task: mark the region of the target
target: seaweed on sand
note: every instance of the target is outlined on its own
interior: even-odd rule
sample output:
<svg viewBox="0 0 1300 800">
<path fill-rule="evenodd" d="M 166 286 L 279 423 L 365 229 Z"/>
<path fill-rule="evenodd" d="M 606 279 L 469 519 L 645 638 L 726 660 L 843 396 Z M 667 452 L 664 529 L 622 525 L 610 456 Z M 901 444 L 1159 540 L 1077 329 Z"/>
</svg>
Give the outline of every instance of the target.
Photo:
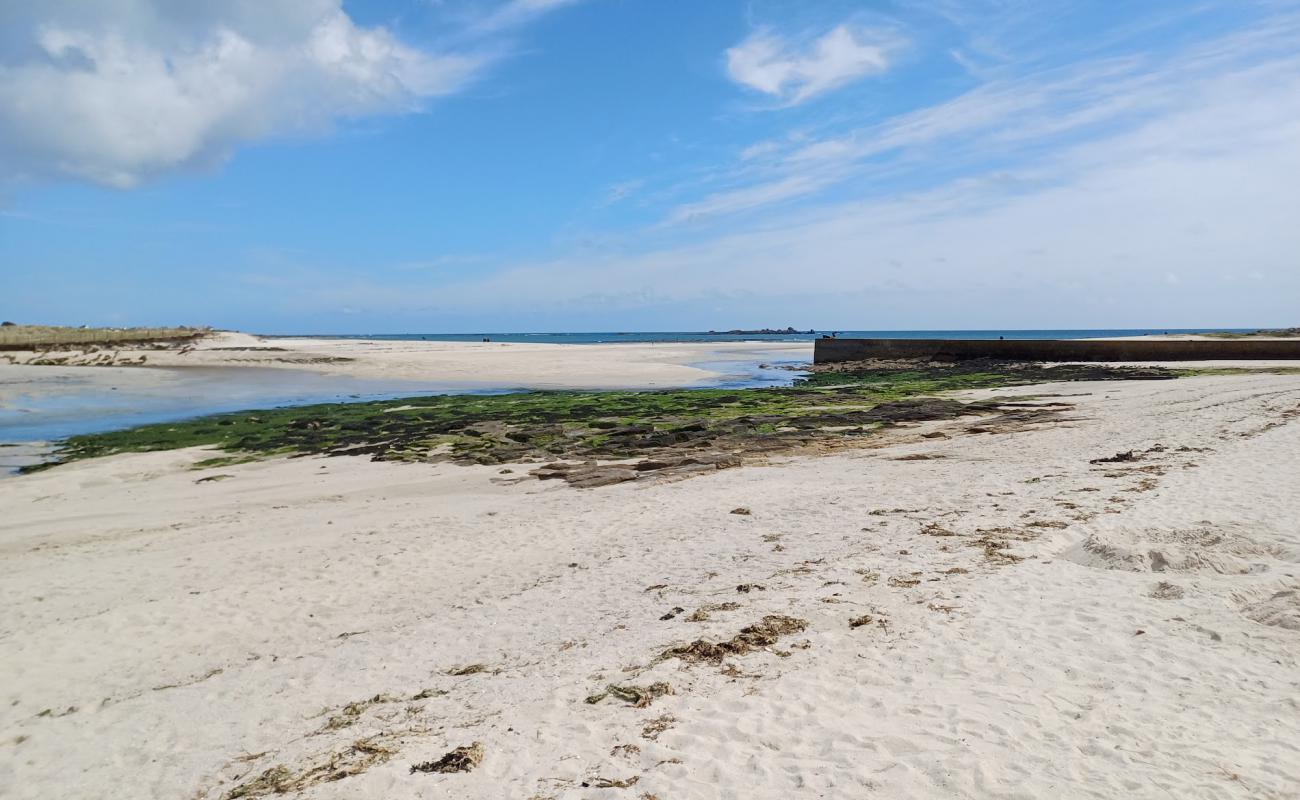
<svg viewBox="0 0 1300 800">
<path fill-rule="evenodd" d="M 597 777 L 579 784 L 584 787 L 599 788 L 629 788 L 638 782 L 640 776 L 632 776 L 626 779 L 613 779 Z"/>
<path fill-rule="evenodd" d="M 648 721 L 642 726 L 641 737 L 653 741 L 657 740 L 658 736 L 673 726 L 673 724 L 677 721 L 675 717 L 669 714 L 665 714 Z"/>
<path fill-rule="evenodd" d="M 339 712 L 330 716 L 318 733 L 322 733 L 348 727 L 357 722 L 365 711 L 375 705 L 398 702 L 400 698 L 385 694 L 378 694 L 370 698 L 360 701 L 349 703 L 341 708 Z"/>
<path fill-rule="evenodd" d="M 446 674 L 452 676 L 468 676 L 487 672 L 491 669 L 485 664 L 479 663 L 475 663 L 467 665 L 446 670 Z"/>
<path fill-rule="evenodd" d="M 783 636 L 801 632 L 807 627 L 807 620 L 782 615 L 765 615 L 759 623 L 745 627 L 731 639 L 715 643 L 700 638 L 689 644 L 667 649 L 661 654 L 660 659 L 676 658 L 688 663 L 720 663 L 728 656 L 738 656 L 773 645 Z"/>
<path fill-rule="evenodd" d="M 615 684 L 610 684 L 602 691 L 589 696 L 584 700 L 588 704 L 596 704 L 611 696 L 624 701 L 637 708 L 648 707 L 655 698 L 674 693 L 673 687 L 664 682 L 656 682 L 647 687 L 633 686 L 619 686 Z"/>
<path fill-rule="evenodd" d="M 1002 408 L 996 400 L 966 403 L 933 396 L 944 391 L 1023 385 L 1044 381 L 1151 377 L 1153 372 L 1110 367 L 964 364 L 814 373 L 794 386 L 737 390 L 713 389 L 584 392 L 552 391 L 483 396 L 437 396 L 355 403 L 338 403 L 234 413 L 71 437 L 57 448 L 58 463 L 118 453 L 210 446 L 225 451 L 199 463 L 205 467 L 232 465 L 248 459 L 276 455 L 366 456 L 381 461 L 453 461 L 467 465 L 564 459 L 594 462 L 583 469 L 560 464 L 537 477 L 562 477 L 595 485 L 632 479 L 658 470 L 685 473 L 736 466 L 743 456 L 782 452 L 815 444 L 849 440 L 900 423 L 994 413 Z M 613 471 L 595 460 L 643 459 Z M 1048 415 L 1053 411 L 1043 407 L 1026 413 Z"/>
<path fill-rule="evenodd" d="M 712 613 L 718 611 L 728 611 L 737 610 L 741 607 L 739 603 L 727 601 L 727 602 L 707 604 L 698 608 L 691 614 L 686 619 L 691 622 L 704 622 L 710 620 Z"/>
<path fill-rule="evenodd" d="M 285 765 L 277 765 L 266 770 L 254 778 L 237 786 L 225 795 L 224 800 L 239 800 L 243 798 L 255 798 L 301 791 L 319 783 L 336 781 L 364 772 L 372 766 L 388 761 L 395 751 L 386 746 L 389 738 L 384 733 L 356 740 L 345 748 L 331 753 L 306 766 L 295 769 Z"/>
<path fill-rule="evenodd" d="M 471 771 L 482 762 L 484 755 L 484 750 L 481 742 L 475 741 L 471 745 L 458 747 L 447 753 L 437 760 L 418 763 L 410 767 L 410 773 L 454 773 Z"/>
</svg>

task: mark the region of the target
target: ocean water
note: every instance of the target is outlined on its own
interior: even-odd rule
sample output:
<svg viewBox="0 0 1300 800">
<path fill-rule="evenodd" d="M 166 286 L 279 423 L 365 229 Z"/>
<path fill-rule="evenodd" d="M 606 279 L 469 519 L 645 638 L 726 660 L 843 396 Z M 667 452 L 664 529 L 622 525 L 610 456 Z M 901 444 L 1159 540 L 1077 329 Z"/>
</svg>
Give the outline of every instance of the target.
<svg viewBox="0 0 1300 800">
<path fill-rule="evenodd" d="M 437 333 L 371 334 L 316 334 L 298 335 L 293 338 L 325 338 L 480 342 L 485 339 L 498 342 L 577 344 L 617 343 L 748 342 L 787 342 L 812 341 L 823 335 L 834 334 L 841 338 L 956 339 L 1073 339 L 1148 335 L 1223 332 L 1252 332 L 1259 328 L 1212 328 L 1170 329 L 1053 329 L 1031 330 L 864 330 L 818 331 L 814 333 L 743 334 L 693 332 L 566 332 L 441 334 Z"/>
<path fill-rule="evenodd" d="M 46 377 L 42 367 L 21 367 L 16 370 L 0 370 L 0 390 L 7 399 L 0 407 L 0 443 L 58 440 L 69 436 L 250 409 L 338 402 L 353 402 L 435 394 L 492 393 L 506 388 L 492 385 L 457 385 L 413 381 L 366 379 L 291 370 L 244 367 L 170 369 L 145 367 L 110 368 L 90 367 L 58 371 Z M 146 377 L 146 381 L 123 380 L 115 386 L 110 370 L 130 370 Z"/>
</svg>

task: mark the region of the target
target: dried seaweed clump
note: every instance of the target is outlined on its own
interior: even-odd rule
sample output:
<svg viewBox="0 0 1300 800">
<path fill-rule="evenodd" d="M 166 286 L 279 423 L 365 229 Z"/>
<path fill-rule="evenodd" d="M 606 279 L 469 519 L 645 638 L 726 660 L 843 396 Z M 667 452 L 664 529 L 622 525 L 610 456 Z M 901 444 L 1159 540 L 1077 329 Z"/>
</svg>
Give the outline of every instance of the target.
<svg viewBox="0 0 1300 800">
<path fill-rule="evenodd" d="M 711 613 L 719 611 L 732 611 L 741 608 L 740 604 L 730 601 L 721 603 L 707 604 L 698 608 L 691 614 L 686 619 L 691 622 L 704 622 L 709 620 Z"/>
<path fill-rule="evenodd" d="M 1140 460 L 1140 455 L 1131 450 L 1120 452 L 1112 456 L 1092 459 L 1088 462 L 1092 464 L 1126 463 Z"/>
<path fill-rule="evenodd" d="M 1161 581 L 1152 589 L 1148 596 L 1157 599 L 1181 599 L 1185 594 L 1185 590 L 1176 584 L 1165 581 Z"/>
<path fill-rule="evenodd" d="M 807 621 L 783 615 L 765 615 L 759 623 L 745 627 L 732 639 L 716 643 L 701 639 L 696 640 L 690 644 L 667 649 L 661 655 L 661 659 L 677 658 L 688 663 L 719 663 L 728 656 L 738 656 L 773 645 L 783 636 L 801 632 L 807 627 Z"/>
<path fill-rule="evenodd" d="M 375 764 L 387 762 L 394 752 L 384 745 L 385 735 L 376 735 L 354 741 L 350 746 L 330 754 L 320 761 L 297 771 L 283 765 L 277 765 L 266 770 L 252 780 L 239 785 L 225 795 L 225 800 L 239 800 L 243 798 L 255 798 L 301 791 L 319 783 L 336 781 L 364 772 Z"/>
<path fill-rule="evenodd" d="M 957 536 L 956 533 L 936 523 L 930 522 L 921 527 L 921 533 L 931 536 L 938 537 L 950 537 Z"/>
<path fill-rule="evenodd" d="M 331 731 L 350 726 L 356 722 L 367 709 L 374 705 L 397 702 L 400 698 L 384 694 L 377 694 L 371 698 L 347 704 L 337 714 L 330 716 L 326 723 L 319 732 Z"/>
<path fill-rule="evenodd" d="M 470 745 L 455 748 L 437 760 L 419 763 L 410 767 L 410 773 L 459 773 L 471 771 L 480 764 L 484 756 L 484 750 L 481 742 L 475 741 Z"/>
<path fill-rule="evenodd" d="M 677 720 L 672 715 L 666 714 L 646 722 L 642 727 L 641 736 L 646 739 L 652 741 L 657 740 L 659 735 L 673 726 Z"/>
<path fill-rule="evenodd" d="M 995 538 L 990 531 L 982 534 L 979 538 L 969 541 L 970 546 L 981 548 L 986 559 L 991 562 L 998 564 L 1012 564 L 1024 560 L 1022 557 L 1009 552 L 1010 543 L 1004 539 Z"/>
<path fill-rule="evenodd" d="M 629 788 L 635 785 L 639 780 L 639 776 L 632 776 L 625 779 L 612 779 L 600 777 L 593 778 L 580 784 L 582 787 L 599 788 Z"/>
<path fill-rule="evenodd" d="M 486 664 L 478 663 L 468 665 L 454 668 L 447 671 L 446 674 L 453 676 L 466 676 L 488 672 L 489 668 Z"/>
<path fill-rule="evenodd" d="M 588 696 L 584 702 L 591 704 L 596 704 L 611 696 L 621 699 L 637 708 L 647 707 L 655 698 L 674 693 L 672 687 L 664 682 L 656 682 L 647 687 L 608 685 L 604 691 Z"/>
</svg>

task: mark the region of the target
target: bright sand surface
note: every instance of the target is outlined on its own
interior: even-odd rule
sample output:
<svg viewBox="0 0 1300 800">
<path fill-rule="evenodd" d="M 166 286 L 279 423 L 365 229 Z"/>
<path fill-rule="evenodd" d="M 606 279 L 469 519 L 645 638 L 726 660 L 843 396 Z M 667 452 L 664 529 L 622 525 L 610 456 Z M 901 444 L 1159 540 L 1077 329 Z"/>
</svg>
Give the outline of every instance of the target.
<svg viewBox="0 0 1300 800">
<path fill-rule="evenodd" d="M 293 338 L 264 338 L 242 333 L 220 333 L 202 340 L 196 346 L 156 350 L 127 348 L 83 354 L 70 350 L 50 354 L 4 353 L 20 364 L 34 358 L 65 357 L 68 370 L 81 363 L 143 365 L 152 367 L 263 367 L 300 370 L 356 378 L 431 382 L 450 387 L 503 386 L 525 388 L 646 388 L 693 384 L 717 378 L 718 372 L 696 366 L 701 363 L 771 359 L 812 360 L 812 342 L 625 343 L 570 345 L 565 344 Z M 128 369 L 100 366 L 114 373 L 101 380 L 135 380 Z M 158 379 L 141 375 L 137 380 L 154 381 Z"/>
<path fill-rule="evenodd" d="M 998 395 L 1055 395 L 1078 406 L 1065 421 L 1007 434 L 968 433 L 971 420 L 910 427 L 878 438 L 878 446 L 719 472 L 679 481 L 579 490 L 485 467 L 376 463 L 357 458 L 299 458 L 189 471 L 204 450 L 106 457 L 0 482 L 0 795 L 13 798 L 224 798 L 266 771 L 291 786 L 289 798 L 412 798 L 1295 798 L 1300 791 L 1300 383 L 1296 376 L 1258 375 L 1121 383 L 1077 383 L 998 390 Z M 722 642 L 770 613 L 806 620 L 806 629 L 721 665 L 656 657 L 698 638 Z M 413 774 L 410 766 L 481 741 L 484 760 L 469 774 Z M 674 690 L 641 709 L 616 698 L 583 702 L 611 683 L 646 686 L 662 680 Z M 1089 463 L 1131 449 L 1138 461 Z M 695 610 L 726 602 L 704 621 L 688 619 Z"/>
</svg>

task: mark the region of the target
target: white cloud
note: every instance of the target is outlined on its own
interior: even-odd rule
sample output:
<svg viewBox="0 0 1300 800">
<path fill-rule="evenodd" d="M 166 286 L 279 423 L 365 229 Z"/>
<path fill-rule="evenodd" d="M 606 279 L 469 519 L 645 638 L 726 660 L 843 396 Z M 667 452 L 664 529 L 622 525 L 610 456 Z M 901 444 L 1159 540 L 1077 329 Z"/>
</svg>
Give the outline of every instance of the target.
<svg viewBox="0 0 1300 800">
<path fill-rule="evenodd" d="M 728 75 L 738 83 L 793 105 L 866 76 L 883 72 L 889 67 L 892 54 L 900 45 L 899 39 L 877 32 L 842 24 L 810 42 L 801 42 L 782 37 L 769 30 L 760 30 L 738 45 L 726 51 Z"/>
<path fill-rule="evenodd" d="M 573 4 L 581 0 L 509 0 L 472 26 L 475 31 L 483 33 L 499 31 L 523 24 L 551 11 Z"/>
<path fill-rule="evenodd" d="M 459 90 L 487 60 L 475 54 L 432 54 L 403 43 L 384 27 L 358 27 L 342 9 L 339 0 L 198 0 L 180 6 L 164 0 L 106 0 L 100 3 L 52 2 L 0 10 L 0 24 L 8 29 L 0 41 L 0 179 L 76 178 L 124 188 L 171 171 L 221 161 L 239 144 L 273 136 L 318 132 L 341 119 L 418 110 L 425 100 Z"/>
</svg>

